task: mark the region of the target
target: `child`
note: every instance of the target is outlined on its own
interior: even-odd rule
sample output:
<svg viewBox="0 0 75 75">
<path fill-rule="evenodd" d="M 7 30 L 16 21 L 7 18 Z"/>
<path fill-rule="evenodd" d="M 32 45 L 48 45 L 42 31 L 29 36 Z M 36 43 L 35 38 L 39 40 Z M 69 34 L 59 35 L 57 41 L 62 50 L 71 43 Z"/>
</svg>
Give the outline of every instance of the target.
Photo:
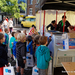
<svg viewBox="0 0 75 75">
<path fill-rule="evenodd" d="M 7 60 L 8 56 L 7 58 L 7 53 L 5 49 L 6 45 L 3 45 L 3 43 L 5 40 L 5 38 L 3 34 L 1 32 L 0 35 L 0 68 L 2 68 L 2 73 L 3 73 L 3 67 L 6 65 L 8 65 L 8 58 Z M 0 74 L 1 75 L 1 72 Z M 3 74 L 2 74 L 2 75 L 3 75 Z"/>
<path fill-rule="evenodd" d="M 8 48 L 9 38 L 9 34 L 8 36 L 9 31 L 8 28 L 6 28 L 4 29 L 5 33 L 5 42 L 2 44 L 6 45 L 6 51 L 8 54 Z"/>
<path fill-rule="evenodd" d="M 13 43 L 13 50 L 14 60 L 16 57 L 16 43 L 18 42 L 17 37 L 17 35 L 20 33 L 17 32 L 14 34 L 15 40 Z"/>
<path fill-rule="evenodd" d="M 35 48 L 36 44 L 35 45 L 34 39 L 36 35 L 37 34 L 33 34 L 31 35 L 33 42 L 32 44 L 33 48 L 34 53 L 35 52 Z M 35 55 L 34 54 L 34 56 L 35 56 Z"/>
<path fill-rule="evenodd" d="M 32 38 L 33 37 L 29 36 L 27 38 L 28 45 L 27 46 L 27 52 L 30 52 L 31 55 L 35 54 L 34 53 L 32 44 L 33 44 Z"/>
<path fill-rule="evenodd" d="M 36 35 L 34 39 L 35 45 L 36 45 L 35 48 L 35 52 L 36 52 L 37 49 L 40 45 L 39 41 L 40 35 Z M 35 59 L 35 64 L 36 66 L 37 62 L 36 56 Z M 34 54 L 35 57 L 35 53 L 34 52 Z"/>
<path fill-rule="evenodd" d="M 39 39 L 40 46 L 37 48 L 35 55 L 37 59 L 37 66 L 39 69 L 39 75 L 47 75 L 47 71 L 49 64 L 50 59 L 51 60 L 49 49 L 46 47 L 47 41 L 47 37 L 43 36 L 42 35 Z"/>
<path fill-rule="evenodd" d="M 36 49 L 34 50 L 38 50 L 37 49 L 40 45 L 39 41 L 40 35 L 36 35 L 34 39 L 34 41 L 36 45 Z"/>
<path fill-rule="evenodd" d="M 24 42 L 25 39 L 26 41 L 25 34 L 23 33 L 19 33 L 17 37 L 18 43 L 16 45 L 16 53 L 18 64 L 17 73 L 18 71 L 17 75 L 20 75 L 20 66 L 21 68 L 21 75 L 25 74 L 24 73 L 24 69 L 26 61 L 26 55 L 25 50 L 26 50 Z"/>
<path fill-rule="evenodd" d="M 21 33 L 21 31 L 19 30 L 16 31 L 19 33 Z"/>
<path fill-rule="evenodd" d="M 13 19 L 11 17 L 8 23 L 10 31 L 11 34 L 13 27 Z"/>
<path fill-rule="evenodd" d="M 26 36 L 27 35 L 26 30 L 23 30 L 23 32 Z"/>
<path fill-rule="evenodd" d="M 16 40 L 14 36 L 15 32 L 12 32 L 12 37 L 10 38 L 10 42 L 9 46 L 11 50 L 11 58 L 13 61 L 13 42 Z"/>
</svg>

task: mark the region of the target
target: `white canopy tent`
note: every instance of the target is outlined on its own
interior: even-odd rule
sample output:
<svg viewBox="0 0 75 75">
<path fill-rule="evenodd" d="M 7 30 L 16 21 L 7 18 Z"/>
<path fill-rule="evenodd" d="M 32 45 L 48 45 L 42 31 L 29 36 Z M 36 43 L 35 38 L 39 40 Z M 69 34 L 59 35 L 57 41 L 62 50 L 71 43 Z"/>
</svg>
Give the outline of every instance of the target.
<svg viewBox="0 0 75 75">
<path fill-rule="evenodd" d="M 59 21 L 62 20 L 62 16 L 64 15 L 64 12 L 66 12 L 67 19 L 70 23 L 71 25 L 75 25 L 75 12 L 73 11 L 68 11 L 56 10 L 45 10 L 45 24 L 46 26 L 50 24 L 52 20 L 56 20 L 56 11 L 58 12 L 57 17 L 57 25 Z M 38 31 L 39 31 L 41 27 L 43 24 L 44 15 L 44 11 L 41 10 L 37 12 L 36 15 L 36 26 L 38 27 L 36 27 Z M 40 13 L 41 13 L 41 14 L 40 15 Z M 41 22 L 40 23 L 40 21 L 41 21 Z"/>
</svg>

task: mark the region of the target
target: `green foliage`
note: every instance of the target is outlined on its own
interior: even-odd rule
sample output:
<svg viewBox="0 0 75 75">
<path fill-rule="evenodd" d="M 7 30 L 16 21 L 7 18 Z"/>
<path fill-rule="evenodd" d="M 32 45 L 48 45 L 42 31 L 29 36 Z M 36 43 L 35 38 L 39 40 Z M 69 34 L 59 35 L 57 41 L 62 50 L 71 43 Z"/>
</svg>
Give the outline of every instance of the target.
<svg viewBox="0 0 75 75">
<path fill-rule="evenodd" d="M 15 18 L 19 18 L 20 16 L 20 12 L 19 5 L 24 11 L 27 6 L 25 5 L 27 4 L 22 2 L 21 4 L 18 4 L 18 0 L 0 0 L 0 8 L 1 12 L 5 12 L 9 14 L 11 14 L 11 16 Z"/>
</svg>

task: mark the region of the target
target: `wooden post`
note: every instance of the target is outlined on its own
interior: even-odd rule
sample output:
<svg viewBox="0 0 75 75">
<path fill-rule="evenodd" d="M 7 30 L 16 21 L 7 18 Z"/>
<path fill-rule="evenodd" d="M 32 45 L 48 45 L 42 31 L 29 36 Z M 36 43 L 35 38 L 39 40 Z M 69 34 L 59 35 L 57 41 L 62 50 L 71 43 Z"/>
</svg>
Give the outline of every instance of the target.
<svg viewBox="0 0 75 75">
<path fill-rule="evenodd" d="M 43 35 L 44 37 L 44 33 L 45 23 L 45 9 L 44 11 L 44 15 L 43 26 Z"/>
</svg>

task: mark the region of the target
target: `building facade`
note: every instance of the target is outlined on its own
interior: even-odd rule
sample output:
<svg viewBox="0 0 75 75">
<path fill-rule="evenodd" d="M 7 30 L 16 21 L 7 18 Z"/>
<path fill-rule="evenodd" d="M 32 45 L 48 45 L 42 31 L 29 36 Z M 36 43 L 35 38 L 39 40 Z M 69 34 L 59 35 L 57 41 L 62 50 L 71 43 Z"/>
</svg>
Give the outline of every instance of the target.
<svg viewBox="0 0 75 75">
<path fill-rule="evenodd" d="M 26 7 L 26 11 L 22 10 L 20 6 L 19 5 L 20 10 L 20 14 L 23 15 L 25 15 L 26 17 L 27 13 L 27 9 Z M 19 3 L 23 2 L 27 4 L 27 0 L 18 0 L 18 4 L 21 4 Z"/>
<path fill-rule="evenodd" d="M 35 17 L 35 5 L 37 5 L 38 0 L 27 0 L 27 15 L 34 15 Z"/>
</svg>

